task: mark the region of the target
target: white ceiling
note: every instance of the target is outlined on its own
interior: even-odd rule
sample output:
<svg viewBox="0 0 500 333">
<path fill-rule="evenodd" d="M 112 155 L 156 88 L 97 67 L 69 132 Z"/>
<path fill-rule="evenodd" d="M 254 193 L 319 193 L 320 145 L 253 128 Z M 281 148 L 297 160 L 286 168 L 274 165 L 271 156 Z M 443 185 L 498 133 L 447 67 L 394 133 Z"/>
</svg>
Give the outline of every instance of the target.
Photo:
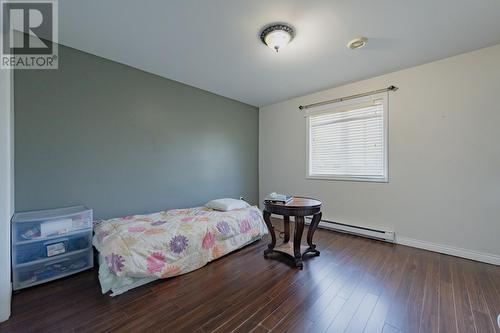
<svg viewBox="0 0 500 333">
<path fill-rule="evenodd" d="M 59 43 L 256 106 L 261 106 L 349 82 L 428 62 L 495 44 L 500 43 L 500 0 L 494 0 L 305 0 L 89 0 L 59 0 Z M 296 29 L 296 38 L 277 55 L 258 40 L 259 31 L 263 26 L 276 21 L 291 23 Z M 349 40 L 362 35 L 369 38 L 369 44 L 363 49 L 353 51 L 344 47 Z"/>
</svg>

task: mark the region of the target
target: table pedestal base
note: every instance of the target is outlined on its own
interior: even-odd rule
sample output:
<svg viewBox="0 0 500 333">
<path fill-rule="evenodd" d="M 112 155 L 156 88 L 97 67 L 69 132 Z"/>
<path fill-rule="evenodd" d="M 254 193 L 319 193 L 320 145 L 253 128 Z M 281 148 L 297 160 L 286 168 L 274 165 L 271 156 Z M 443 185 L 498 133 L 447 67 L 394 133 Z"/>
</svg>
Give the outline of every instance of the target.
<svg viewBox="0 0 500 333">
<path fill-rule="evenodd" d="M 269 248 L 264 251 L 264 256 L 267 260 L 268 255 L 276 253 L 286 255 L 294 260 L 296 268 L 302 269 L 303 265 L 302 260 L 306 254 L 310 253 L 314 256 L 319 256 L 321 252 L 309 246 L 305 246 L 301 245 L 300 248 L 300 252 L 301 254 L 299 258 L 295 257 L 294 250 L 294 246 L 293 242 L 287 242 L 275 247 L 272 249 Z"/>
<path fill-rule="evenodd" d="M 269 254 L 274 253 L 272 252 L 282 253 L 291 257 L 295 262 L 295 266 L 301 270 L 303 267 L 302 259 L 304 254 L 311 253 L 315 256 L 319 256 L 320 252 L 316 249 L 316 245 L 312 241 L 314 233 L 316 230 L 321 219 L 321 212 L 314 214 L 309 229 L 307 236 L 307 242 L 309 246 L 302 246 L 301 243 L 302 235 L 304 227 L 304 216 L 295 216 L 294 241 L 289 243 L 290 225 L 289 216 L 284 216 L 284 225 L 285 229 L 284 234 L 285 234 L 284 243 L 276 247 L 276 239 L 274 227 L 270 218 L 271 213 L 267 211 L 264 211 L 264 219 L 271 235 L 272 240 L 268 247 L 264 252 L 264 257 L 267 258 Z"/>
</svg>

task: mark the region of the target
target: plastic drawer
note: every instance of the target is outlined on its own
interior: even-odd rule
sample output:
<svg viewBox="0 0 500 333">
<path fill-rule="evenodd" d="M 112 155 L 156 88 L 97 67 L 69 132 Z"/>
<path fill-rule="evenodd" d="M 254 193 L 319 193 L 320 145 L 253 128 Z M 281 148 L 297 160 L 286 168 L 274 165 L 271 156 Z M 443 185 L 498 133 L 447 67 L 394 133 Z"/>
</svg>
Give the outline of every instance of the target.
<svg viewBox="0 0 500 333">
<path fill-rule="evenodd" d="M 74 233 L 65 237 L 53 238 L 53 239 L 14 244 L 13 247 L 13 264 L 15 268 L 20 264 L 24 264 L 35 261 L 38 261 L 50 258 L 56 259 L 58 256 L 90 248 L 92 245 L 92 230 L 82 231 Z"/>
<path fill-rule="evenodd" d="M 92 228 L 92 211 L 84 206 L 75 206 L 66 208 L 38 211 L 28 212 L 15 214 L 13 218 L 12 233 L 13 243 L 32 241 L 55 238 L 79 230 Z"/>
<path fill-rule="evenodd" d="M 13 269 L 13 284 L 14 290 L 25 288 L 56 279 L 81 271 L 88 269 L 93 267 L 93 258 L 91 249 L 87 249 L 70 254 L 58 257 L 55 259 L 27 265 L 15 267 Z"/>
</svg>

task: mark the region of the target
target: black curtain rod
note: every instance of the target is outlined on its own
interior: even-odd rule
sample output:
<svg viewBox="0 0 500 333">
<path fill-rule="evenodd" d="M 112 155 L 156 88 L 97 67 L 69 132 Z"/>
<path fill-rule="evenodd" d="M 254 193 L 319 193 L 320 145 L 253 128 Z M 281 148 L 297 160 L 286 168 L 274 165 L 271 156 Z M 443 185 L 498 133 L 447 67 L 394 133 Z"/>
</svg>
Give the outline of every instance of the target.
<svg viewBox="0 0 500 333">
<path fill-rule="evenodd" d="M 390 91 L 395 91 L 399 88 L 392 85 L 389 87 L 364 93 L 357 94 L 349 96 L 334 99 L 305 105 L 300 105 L 299 108 L 301 110 L 307 109 L 313 107 L 314 107 L 340 102 L 357 98 L 372 95 L 383 92 Z"/>
</svg>

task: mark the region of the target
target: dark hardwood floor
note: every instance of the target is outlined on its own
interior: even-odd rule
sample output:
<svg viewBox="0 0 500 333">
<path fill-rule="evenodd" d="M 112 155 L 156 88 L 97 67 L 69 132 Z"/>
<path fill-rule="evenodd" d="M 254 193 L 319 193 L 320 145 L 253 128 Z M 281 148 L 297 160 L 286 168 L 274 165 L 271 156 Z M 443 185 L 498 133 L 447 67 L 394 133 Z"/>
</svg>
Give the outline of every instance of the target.
<svg viewBox="0 0 500 333">
<path fill-rule="evenodd" d="M 285 259 L 280 261 L 262 258 L 268 239 L 256 243 L 216 261 L 194 272 L 178 277 L 151 283 L 114 298 L 101 294 L 96 270 L 81 273 L 71 277 L 22 291 L 14 295 L 11 320 L 0 324 L 0 332 L 101 332 L 105 331 L 134 332 L 146 331 L 153 332 L 342 332 L 500 332 L 496 325 L 496 318 L 500 311 L 500 267 L 397 245 L 390 244 L 318 229 L 315 239 L 322 256 L 304 260 L 304 270 L 291 268 L 292 263 Z"/>
</svg>

